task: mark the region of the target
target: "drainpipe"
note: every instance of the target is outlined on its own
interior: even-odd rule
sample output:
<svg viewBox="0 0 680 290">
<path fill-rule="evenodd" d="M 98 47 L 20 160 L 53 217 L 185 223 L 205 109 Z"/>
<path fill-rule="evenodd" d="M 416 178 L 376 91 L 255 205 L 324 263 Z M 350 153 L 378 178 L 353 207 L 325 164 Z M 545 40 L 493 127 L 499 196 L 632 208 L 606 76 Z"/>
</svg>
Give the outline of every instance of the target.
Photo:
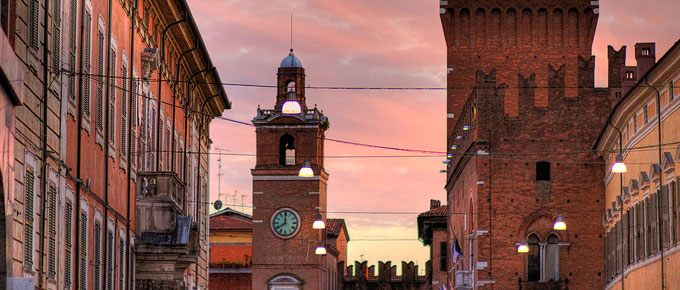
<svg viewBox="0 0 680 290">
<path fill-rule="evenodd" d="M 132 129 L 136 124 L 132 122 L 133 118 L 136 119 L 138 117 L 128 113 L 127 123 L 128 121 L 128 129 L 127 158 L 128 160 L 127 165 L 126 188 L 127 193 L 126 220 L 126 228 L 127 254 L 125 258 L 126 260 L 127 277 L 126 281 L 128 281 L 124 287 L 120 285 L 121 289 L 129 289 L 130 283 L 133 277 L 133 273 L 130 266 L 135 261 L 131 261 L 131 254 L 134 250 L 131 246 L 131 232 L 130 227 L 131 207 L 130 203 L 131 197 L 131 174 L 133 158 L 134 154 L 131 152 L 132 146 L 132 142 L 137 142 Z M 135 25 L 138 6 L 138 2 L 135 0 L 135 4 L 131 11 L 130 44 L 129 75 L 129 79 L 133 81 L 134 74 L 133 63 L 134 65 L 135 31 Z M 137 103 L 133 103 L 133 95 L 136 101 L 139 97 L 135 95 L 137 91 L 132 89 L 132 84 L 130 83 L 127 110 L 131 113 L 133 106 L 137 106 Z M 138 83 L 136 87 L 140 86 Z"/>
<path fill-rule="evenodd" d="M 181 61 L 185 55 L 192 52 L 198 48 L 197 45 L 192 48 L 183 52 L 179 57 L 177 61 L 175 73 L 176 75 L 175 79 L 176 81 L 176 86 L 179 86 L 180 82 L 179 81 L 180 75 L 179 70 L 180 72 L 180 67 Z M 175 166 L 176 146 L 174 139 L 173 138 L 172 142 L 171 153 L 171 160 L 170 158 L 171 166 L 171 172 L 176 170 Z M 174 134 L 175 128 L 175 121 L 176 109 L 177 105 L 176 104 L 177 97 L 176 94 L 173 98 L 172 113 L 172 131 Z M 187 133 L 185 127 L 184 136 Z M 185 120 L 186 118 L 186 112 L 185 114 Z M 175 93 L 177 90 L 175 88 Z"/>
<path fill-rule="evenodd" d="M 47 130 L 48 100 L 49 88 L 48 73 L 49 69 L 48 60 L 48 48 L 49 34 L 47 29 L 49 21 L 49 1 L 45 1 L 44 17 L 44 21 L 46 29 L 43 30 L 43 54 L 42 58 L 43 70 L 43 98 L 42 102 L 41 143 L 41 190 L 42 194 L 41 201 L 41 208 L 40 229 L 41 227 L 40 242 L 39 285 L 42 289 L 45 279 L 44 266 L 44 259 L 46 216 L 46 209 L 47 205 L 46 201 L 47 195 L 47 182 L 48 178 L 47 173 L 47 159 L 48 155 L 47 148 Z"/>
<path fill-rule="evenodd" d="M 627 249 L 623 248 L 624 239 L 625 239 L 624 235 L 624 231 L 622 228 L 621 235 L 622 252 L 621 255 L 622 260 L 621 267 L 621 283 L 622 285 L 621 290 L 625 289 L 625 268 L 623 265 L 627 262 L 623 259 L 625 251 L 628 252 Z M 619 136 L 619 154 L 623 157 L 622 142 L 622 132 L 620 129 L 613 125 L 611 115 L 608 119 L 608 124 L 618 132 Z M 623 188 L 623 173 L 619 173 L 620 181 L 620 195 L 622 202 L 624 201 Z M 624 223 L 623 219 L 624 211 L 624 204 L 622 204 L 620 210 L 620 217 L 621 227 Z M 614 232 L 615 244 L 617 244 L 616 239 L 616 234 Z"/>
<path fill-rule="evenodd" d="M 161 130 L 162 126 L 161 125 L 164 120 L 160 120 L 160 114 L 162 106 L 161 102 L 163 77 L 163 73 L 165 52 L 165 40 L 166 34 L 173 26 L 187 21 L 186 12 L 183 18 L 167 25 L 163 31 L 161 35 L 160 56 L 160 61 L 158 83 L 158 94 L 157 99 L 158 105 L 157 116 L 157 129 L 156 127 L 157 135 L 157 140 L 159 140 L 163 133 Z M 157 158 L 160 159 L 162 153 L 160 149 L 162 145 L 161 142 L 156 142 L 156 146 Z M 158 168 L 158 162 L 154 162 L 155 164 L 156 171 L 163 170 L 160 168 Z M 169 137 L 172 139 L 172 136 Z"/>
</svg>

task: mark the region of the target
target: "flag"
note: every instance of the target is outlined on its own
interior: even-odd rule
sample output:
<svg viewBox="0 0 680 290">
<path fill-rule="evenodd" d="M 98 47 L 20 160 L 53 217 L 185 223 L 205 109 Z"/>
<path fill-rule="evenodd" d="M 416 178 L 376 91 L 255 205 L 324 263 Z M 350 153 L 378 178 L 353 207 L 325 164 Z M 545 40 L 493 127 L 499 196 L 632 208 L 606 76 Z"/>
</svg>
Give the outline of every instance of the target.
<svg viewBox="0 0 680 290">
<path fill-rule="evenodd" d="M 452 258 L 454 265 L 457 261 L 458 257 L 462 257 L 461 258 L 464 256 L 462 251 L 458 243 L 458 241 L 456 237 L 454 237 L 454 242 L 452 246 Z"/>
</svg>

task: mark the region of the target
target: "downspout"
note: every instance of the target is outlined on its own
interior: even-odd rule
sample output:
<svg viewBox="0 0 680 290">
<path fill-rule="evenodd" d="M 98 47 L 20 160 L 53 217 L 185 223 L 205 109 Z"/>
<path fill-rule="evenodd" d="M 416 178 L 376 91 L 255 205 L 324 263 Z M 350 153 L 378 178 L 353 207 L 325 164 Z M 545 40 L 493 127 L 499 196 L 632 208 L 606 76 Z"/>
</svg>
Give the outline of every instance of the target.
<svg viewBox="0 0 680 290">
<path fill-rule="evenodd" d="M 109 253 L 108 241 L 108 212 L 110 207 L 109 202 L 109 166 L 110 134 L 109 130 L 110 124 L 109 112 L 111 98 L 110 83 L 112 81 L 116 81 L 110 77 L 112 73 L 110 65 L 111 61 L 111 54 L 110 54 L 112 27 L 111 28 L 112 18 L 112 0 L 108 0 L 108 20 L 106 46 L 105 51 L 107 56 L 105 78 L 105 86 L 106 84 L 105 92 L 106 96 L 104 106 L 105 117 L 104 122 L 106 125 L 104 129 L 104 200 L 105 204 L 104 209 L 104 215 L 103 226 L 104 230 L 103 239 L 103 245 L 106 249 L 103 253 L 103 262 L 105 263 L 104 282 L 105 286 L 109 278 L 108 274 L 111 269 L 109 269 L 108 257 Z M 115 223 L 113 236 L 115 243 Z M 114 281 L 111 282 L 115 285 Z M 110 279 L 114 279 L 112 276 Z"/>
<path fill-rule="evenodd" d="M 131 256 L 133 249 L 131 247 L 130 221 L 131 217 L 130 203 L 131 197 L 131 174 L 133 159 L 136 155 L 131 152 L 132 146 L 132 142 L 137 142 L 136 136 L 133 136 L 133 132 L 132 128 L 137 125 L 131 121 L 138 117 L 128 113 L 127 123 L 128 121 L 128 140 L 126 152 L 127 152 L 127 165 L 126 188 L 127 193 L 126 220 L 126 228 L 127 254 L 125 258 L 126 260 L 127 278 L 125 287 L 120 285 L 121 289 L 129 289 L 130 283 L 133 277 L 131 266 Z M 135 1 L 135 4 L 131 11 L 130 20 L 131 25 L 130 30 L 130 46 L 129 69 L 129 79 L 137 83 L 134 79 L 134 71 L 133 67 L 134 63 L 135 33 L 135 25 L 138 6 L 138 1 Z M 133 113 L 132 106 L 137 106 L 137 103 L 133 103 L 133 95 L 137 101 L 136 95 L 137 91 L 133 90 L 132 83 L 130 83 L 127 109 L 129 113 Z M 134 87 L 134 88 L 138 88 L 138 84 Z"/>
<path fill-rule="evenodd" d="M 621 240 L 622 248 L 621 259 L 622 263 L 621 268 L 621 286 L 622 284 L 621 290 L 625 289 L 625 268 L 623 265 L 627 262 L 623 258 L 628 249 L 623 248 L 624 238 L 625 240 L 624 233 L 624 229 L 626 228 L 622 228 L 621 235 Z M 619 154 L 623 157 L 622 137 L 622 133 L 620 129 L 613 125 L 611 115 L 608 119 L 608 124 L 618 132 L 619 136 Z M 620 193 L 621 201 L 624 202 L 623 189 L 623 173 L 619 173 L 620 181 Z M 622 204 L 620 210 L 620 216 L 621 226 L 623 227 L 624 223 L 623 217 L 624 213 L 624 204 Z M 614 233 L 614 243 L 617 244 L 616 239 L 616 233 Z"/>
<path fill-rule="evenodd" d="M 82 184 L 81 173 L 81 159 L 82 137 L 82 124 L 83 118 L 82 114 L 83 106 L 83 95 L 82 91 L 83 81 L 83 75 L 80 74 L 78 88 L 78 110 L 76 119 L 77 125 L 77 139 L 76 168 L 75 205 L 75 228 L 74 259 L 74 271 L 73 271 L 75 279 L 73 279 L 75 289 L 80 289 L 80 251 L 80 217 L 81 203 L 80 193 Z M 78 73 L 82 73 L 83 59 L 83 55 L 82 51 L 83 45 L 84 27 L 85 5 L 85 0 L 81 0 L 80 23 L 80 43 L 79 47 L 81 48 L 79 55 Z M 89 76 L 87 76 L 87 81 L 90 81 Z"/>
<path fill-rule="evenodd" d="M 167 25 L 163 31 L 161 35 L 160 56 L 160 62 L 158 80 L 158 95 L 157 97 L 158 109 L 156 113 L 157 115 L 156 129 L 157 133 L 156 137 L 158 141 L 163 133 L 161 130 L 162 126 L 161 125 L 164 120 L 160 120 L 160 114 L 162 106 L 161 100 L 162 94 L 163 73 L 165 52 L 165 40 L 166 34 L 170 28 L 187 20 L 186 14 L 186 10 L 183 18 Z M 156 141 L 157 160 L 161 158 L 161 154 L 165 154 L 160 149 L 162 145 L 161 142 Z M 162 168 L 158 168 L 159 162 L 154 162 L 156 171 L 162 170 Z M 172 136 L 169 137 L 172 139 Z"/>
<path fill-rule="evenodd" d="M 45 212 L 46 214 L 47 182 L 48 178 L 47 173 L 47 120 L 48 111 L 47 104 L 49 90 L 48 71 L 48 46 L 49 34 L 46 28 L 43 32 L 43 58 L 42 62 L 43 66 L 43 98 L 42 102 L 41 147 L 41 190 L 42 194 L 41 199 L 41 224 L 40 245 L 39 282 L 40 288 L 43 288 L 44 280 L 44 258 L 46 217 Z M 45 28 L 49 27 L 49 1 L 46 0 L 44 12 L 44 20 Z"/>
<path fill-rule="evenodd" d="M 179 70 L 180 72 L 180 67 L 181 61 L 185 55 L 197 49 L 198 47 L 197 45 L 192 48 L 183 52 L 179 57 L 177 61 L 175 73 L 176 75 L 175 79 L 176 81 L 176 89 L 173 91 L 177 92 L 177 86 L 181 86 L 179 81 L 180 75 Z M 171 157 L 171 172 L 176 170 L 175 166 L 176 146 L 174 139 L 172 141 L 172 145 L 170 153 Z M 176 94 L 173 98 L 172 113 L 172 131 L 174 134 L 175 128 L 175 123 L 176 109 L 177 105 L 176 104 L 177 97 Z M 187 133 L 185 127 L 184 136 Z M 185 111 L 185 120 L 187 115 Z"/>
</svg>

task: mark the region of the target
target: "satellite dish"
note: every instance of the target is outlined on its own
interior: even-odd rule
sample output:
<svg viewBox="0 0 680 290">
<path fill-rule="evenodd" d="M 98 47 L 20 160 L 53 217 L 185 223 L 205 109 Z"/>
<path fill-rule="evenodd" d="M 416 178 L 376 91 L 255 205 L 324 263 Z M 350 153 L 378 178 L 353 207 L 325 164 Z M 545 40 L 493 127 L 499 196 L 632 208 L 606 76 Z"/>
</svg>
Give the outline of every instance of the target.
<svg viewBox="0 0 680 290">
<path fill-rule="evenodd" d="M 222 204 L 221 200 L 216 200 L 218 201 L 214 202 L 214 206 L 215 210 L 220 210 L 222 208 Z"/>
</svg>

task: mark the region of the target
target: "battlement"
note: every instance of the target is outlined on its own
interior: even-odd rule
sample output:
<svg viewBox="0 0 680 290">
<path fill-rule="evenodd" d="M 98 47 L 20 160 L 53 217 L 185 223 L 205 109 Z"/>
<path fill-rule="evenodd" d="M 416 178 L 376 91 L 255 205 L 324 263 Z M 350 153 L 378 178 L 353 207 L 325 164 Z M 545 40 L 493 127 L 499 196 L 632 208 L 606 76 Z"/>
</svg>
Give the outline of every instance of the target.
<svg viewBox="0 0 680 290">
<path fill-rule="evenodd" d="M 553 1 L 491 1 L 441 0 L 440 5 L 440 16 L 448 47 L 460 48 L 495 47 L 545 48 L 558 47 L 582 47 L 590 49 L 593 39 L 599 11 L 599 1 L 571 0 Z"/>
<path fill-rule="evenodd" d="M 343 273 L 342 284 L 342 289 L 414 289 L 430 289 L 428 279 L 431 275 L 431 261 L 426 262 L 426 275 L 418 275 L 418 266 L 413 262 L 402 262 L 402 275 L 397 275 L 397 266 L 392 266 L 390 262 L 378 262 L 378 274 L 375 276 L 375 265 L 368 267 L 367 261 L 361 262 L 356 261 L 355 265 L 351 265 L 346 267 L 344 262 L 338 263 L 338 273 Z"/>
<path fill-rule="evenodd" d="M 636 66 L 626 66 L 626 46 L 622 46 L 617 52 L 612 45 L 608 46 L 608 86 L 610 90 L 610 100 L 613 108 L 636 84 L 654 65 L 656 61 L 655 50 L 655 43 L 635 43 L 635 52 Z"/>
</svg>

